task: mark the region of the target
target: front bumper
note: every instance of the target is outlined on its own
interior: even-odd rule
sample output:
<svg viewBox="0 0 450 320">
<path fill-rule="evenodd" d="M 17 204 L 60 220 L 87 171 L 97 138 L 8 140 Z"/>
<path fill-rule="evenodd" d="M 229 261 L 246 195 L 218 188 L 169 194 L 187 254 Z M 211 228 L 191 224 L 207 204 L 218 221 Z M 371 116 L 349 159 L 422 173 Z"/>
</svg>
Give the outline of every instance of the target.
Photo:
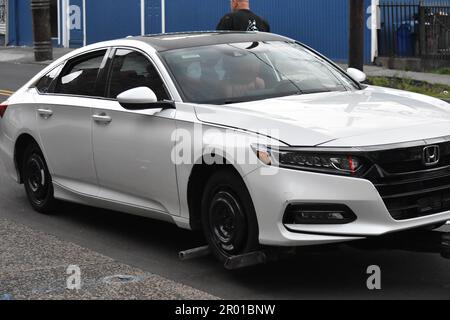
<svg viewBox="0 0 450 320">
<path fill-rule="evenodd" d="M 392 218 L 376 188 L 370 181 L 363 179 L 323 174 L 279 168 L 275 174 L 269 176 L 264 168 L 260 168 L 243 177 L 253 200 L 257 216 L 259 228 L 259 240 L 262 245 L 283 246 L 298 246 L 315 245 L 356 240 L 430 225 L 450 220 L 450 211 L 413 219 L 398 221 Z M 291 225 L 285 226 L 282 222 L 286 206 L 297 203 L 308 204 L 342 204 L 348 206 L 357 216 L 356 221 L 347 224 L 337 225 Z"/>
</svg>

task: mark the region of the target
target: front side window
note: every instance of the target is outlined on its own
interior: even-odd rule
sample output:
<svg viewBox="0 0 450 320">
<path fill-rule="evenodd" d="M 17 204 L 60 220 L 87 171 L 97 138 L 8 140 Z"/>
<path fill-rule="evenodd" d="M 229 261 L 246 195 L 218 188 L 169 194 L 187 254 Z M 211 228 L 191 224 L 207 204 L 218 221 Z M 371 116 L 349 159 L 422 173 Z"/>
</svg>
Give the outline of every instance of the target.
<svg viewBox="0 0 450 320">
<path fill-rule="evenodd" d="M 97 79 L 106 51 L 107 50 L 103 50 L 80 57 L 75 58 L 74 60 L 69 62 L 58 79 L 56 84 L 55 93 L 64 94 L 84 96 L 101 96 L 102 92 L 96 92 L 102 90 L 96 90 L 97 83 Z"/>
<path fill-rule="evenodd" d="M 245 101 L 251 101 L 284 96 L 324 92 L 354 90 L 359 89 L 358 85 L 337 68 L 313 52 L 296 43 L 279 41 L 269 42 L 233 43 L 173 50 L 162 53 L 164 59 L 176 81 L 183 95 L 186 102 L 223 104 Z"/>
<path fill-rule="evenodd" d="M 153 90 L 157 97 L 158 101 L 169 100 L 169 97 L 165 88 L 162 80 L 151 61 L 146 57 L 140 53 L 132 50 L 124 49 L 118 49 L 116 52 L 112 62 L 111 72 L 107 97 L 114 99 L 121 93 L 130 89 L 141 87 L 147 87 Z"/>
</svg>

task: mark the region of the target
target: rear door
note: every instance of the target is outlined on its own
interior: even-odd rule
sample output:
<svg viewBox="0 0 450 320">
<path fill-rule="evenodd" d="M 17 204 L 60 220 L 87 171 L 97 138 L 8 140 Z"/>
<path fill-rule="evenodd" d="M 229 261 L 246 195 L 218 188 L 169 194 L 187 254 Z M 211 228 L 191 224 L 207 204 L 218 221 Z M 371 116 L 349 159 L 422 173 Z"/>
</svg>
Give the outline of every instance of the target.
<svg viewBox="0 0 450 320">
<path fill-rule="evenodd" d="M 103 49 L 85 54 L 68 61 L 61 69 L 57 78 L 52 81 L 46 77 L 42 78 L 36 87 L 40 93 L 37 97 L 37 122 L 44 153 L 48 162 L 55 183 L 74 191 L 90 195 L 97 194 L 98 187 L 92 152 L 92 113 L 91 108 L 102 102 L 97 92 L 103 92 L 103 89 L 97 86 L 97 81 L 107 50 Z"/>
<path fill-rule="evenodd" d="M 148 56 L 140 51 L 120 47 L 111 58 L 109 79 L 105 94 L 108 101 L 103 108 L 97 107 L 93 109 L 93 116 L 97 118 L 93 123 L 93 141 L 95 165 L 100 187 L 100 197 L 108 199 L 113 199 L 118 202 L 158 212 L 179 215 L 179 202 L 176 177 L 175 165 L 171 159 L 171 154 L 173 147 L 172 135 L 176 127 L 175 120 L 175 109 L 165 110 L 160 109 L 139 111 L 127 111 L 116 100 L 117 95 L 129 89 L 146 86 L 154 91 L 159 100 L 166 100 L 170 98 L 158 71 Z"/>
</svg>

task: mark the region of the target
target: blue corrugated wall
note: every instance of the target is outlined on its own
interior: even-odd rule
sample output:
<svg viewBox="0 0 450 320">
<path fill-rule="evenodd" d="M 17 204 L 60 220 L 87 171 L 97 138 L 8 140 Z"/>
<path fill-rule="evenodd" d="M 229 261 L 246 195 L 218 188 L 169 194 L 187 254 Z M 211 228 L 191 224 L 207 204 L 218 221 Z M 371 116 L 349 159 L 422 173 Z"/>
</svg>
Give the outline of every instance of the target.
<svg viewBox="0 0 450 320">
<path fill-rule="evenodd" d="M 215 30 L 216 27 L 220 19 L 226 12 L 230 11 L 230 2 L 225 0 L 198 0 L 194 2 L 190 0 L 166 0 L 166 31 L 169 32 L 188 31 L 209 30 Z M 260 0 L 255 0 L 255 2 Z"/>
<path fill-rule="evenodd" d="M 152 34 L 161 33 L 162 31 L 161 4 L 161 0 L 146 0 L 145 3 L 145 13 L 146 17 L 145 22 L 145 33 L 148 34 Z"/>
<path fill-rule="evenodd" d="M 349 15 L 348 0 L 257 0 L 253 0 L 251 4 L 252 10 L 267 19 L 271 25 L 273 32 L 285 35 L 300 41 L 316 49 L 331 58 L 337 60 L 346 60 L 348 55 L 348 39 Z M 166 6 L 166 31 L 178 31 L 211 30 L 215 29 L 217 23 L 224 13 L 230 10 L 229 1 L 218 0 L 214 1 L 208 0 L 198 0 L 194 2 L 187 0 L 168 0 Z M 366 62 L 370 62 L 370 30 L 366 28 Z M 366 0 L 366 8 L 371 5 L 371 0 Z"/>
<path fill-rule="evenodd" d="M 87 40 L 87 44 L 91 43 L 125 37 L 129 35 L 136 35 L 140 34 L 141 26 L 140 11 L 140 0 L 87 0 L 86 2 Z"/>
<path fill-rule="evenodd" d="M 273 31 L 296 39 L 314 48 L 333 59 L 345 61 L 348 55 L 348 0 L 251 0 L 252 9 L 270 22 Z M 140 34 L 141 30 L 141 22 L 140 15 L 141 11 L 140 0 L 86 0 L 87 43 L 93 43 L 99 41 Z M 180 31 L 213 30 L 221 17 L 230 10 L 228 0 L 166 0 L 166 32 Z M 30 0 L 10 0 L 9 22 L 9 45 L 32 45 L 32 36 Z M 161 16 L 160 12 L 161 0 L 145 0 L 145 15 L 146 19 L 145 28 L 145 33 L 157 33 L 161 31 Z M 365 61 L 370 62 L 371 37 L 370 30 L 366 27 L 365 52 Z M 70 45 L 80 45 L 79 34 L 73 33 L 74 39 Z M 424 0 L 428 3 L 449 3 L 450 0 Z M 367 9 L 370 5 L 372 0 L 365 0 Z M 71 0 L 71 3 L 79 3 L 79 0 Z M 396 2 L 402 2 L 405 0 L 388 0 Z"/>
<path fill-rule="evenodd" d="M 75 29 L 70 31 L 70 41 L 69 43 L 70 47 L 74 47 L 74 48 L 83 46 L 84 42 L 84 32 L 83 28 L 84 22 L 83 20 L 84 18 L 82 13 L 80 16 L 80 23 L 81 29 Z M 69 3 L 71 6 L 74 5 L 79 7 L 81 12 L 83 12 L 83 1 L 81 0 L 70 0 Z M 73 13 L 72 11 L 71 14 Z"/>
<path fill-rule="evenodd" d="M 8 21 L 9 35 L 8 44 L 13 45 L 28 45 L 32 44 L 33 39 L 32 30 L 32 22 L 30 4 L 31 0 L 10 0 L 8 4 L 9 8 L 8 13 Z"/>
</svg>

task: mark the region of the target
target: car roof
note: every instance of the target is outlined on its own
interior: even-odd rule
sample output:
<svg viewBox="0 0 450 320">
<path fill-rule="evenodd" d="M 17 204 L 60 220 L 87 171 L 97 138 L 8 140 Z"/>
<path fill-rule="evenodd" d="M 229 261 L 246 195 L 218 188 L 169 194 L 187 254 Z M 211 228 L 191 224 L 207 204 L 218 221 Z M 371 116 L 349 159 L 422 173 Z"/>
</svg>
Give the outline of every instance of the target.
<svg viewBox="0 0 450 320">
<path fill-rule="evenodd" d="M 248 32 L 226 31 L 203 31 L 201 32 L 192 32 L 170 33 L 151 35 L 133 37 L 127 38 L 144 42 L 152 46 L 156 51 L 161 52 L 170 50 L 188 48 L 220 44 L 246 42 L 265 41 L 293 41 L 293 40 L 276 34 L 260 32 Z"/>
</svg>

